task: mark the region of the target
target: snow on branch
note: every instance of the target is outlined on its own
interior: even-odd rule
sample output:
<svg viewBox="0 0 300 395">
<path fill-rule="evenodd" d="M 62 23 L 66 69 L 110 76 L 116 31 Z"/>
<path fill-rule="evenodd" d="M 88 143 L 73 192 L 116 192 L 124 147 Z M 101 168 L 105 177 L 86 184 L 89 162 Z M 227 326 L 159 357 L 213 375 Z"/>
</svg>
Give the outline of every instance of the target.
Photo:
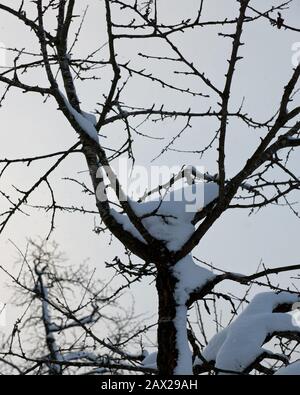
<svg viewBox="0 0 300 395">
<path fill-rule="evenodd" d="M 276 372 L 275 375 L 288 376 L 300 376 L 300 360 L 297 361 L 291 364 L 286 367 L 283 367 Z"/>
<path fill-rule="evenodd" d="M 178 251 L 191 236 L 196 228 L 192 223 L 196 213 L 200 211 L 217 197 L 218 193 L 218 184 L 211 182 L 203 182 L 173 190 L 158 198 L 145 202 L 137 202 L 129 200 L 130 205 L 149 233 L 155 238 L 166 243 L 167 248 L 171 251 Z M 141 241 L 145 241 L 126 215 L 120 213 L 111 208 L 111 212 L 114 217 L 124 228 Z"/>
<path fill-rule="evenodd" d="M 67 108 L 72 115 L 73 116 L 80 127 L 89 137 L 97 143 L 99 143 L 99 138 L 98 133 L 96 129 L 96 125 L 97 121 L 96 117 L 92 114 L 84 112 L 80 113 L 72 106 L 62 92 L 60 92 L 60 94 L 64 101 Z"/>
<path fill-rule="evenodd" d="M 300 336 L 300 323 L 292 313 L 276 313 L 276 308 L 281 305 L 292 305 L 300 300 L 300 296 L 286 292 L 276 294 L 271 292 L 257 295 L 245 310 L 238 316 L 234 322 L 214 336 L 203 351 L 202 356 L 208 363 L 214 364 L 215 368 L 220 371 L 226 372 L 246 373 L 251 371 L 254 367 L 255 362 L 264 358 L 269 358 L 283 360 L 285 356 L 274 354 L 263 348 L 263 345 L 276 335 L 291 337 Z M 203 365 L 203 361 L 197 358 L 195 365 Z"/>
<path fill-rule="evenodd" d="M 175 293 L 176 309 L 176 314 L 174 324 L 177 331 L 177 349 L 179 354 L 175 374 L 185 374 L 189 375 L 193 373 L 192 360 L 192 353 L 189 346 L 187 327 L 187 318 L 188 310 L 187 303 L 192 293 L 199 288 L 204 287 L 206 283 L 213 280 L 216 276 L 210 271 L 197 265 L 193 260 L 192 256 L 190 255 L 177 262 L 173 270 L 175 277 L 178 281 L 176 285 Z"/>
</svg>

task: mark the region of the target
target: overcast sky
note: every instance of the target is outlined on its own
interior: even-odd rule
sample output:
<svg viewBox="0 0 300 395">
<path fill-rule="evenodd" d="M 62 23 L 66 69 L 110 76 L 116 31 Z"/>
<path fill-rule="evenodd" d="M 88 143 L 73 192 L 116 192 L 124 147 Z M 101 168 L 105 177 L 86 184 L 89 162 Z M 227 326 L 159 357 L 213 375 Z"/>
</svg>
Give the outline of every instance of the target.
<svg viewBox="0 0 300 395">
<path fill-rule="evenodd" d="M 299 222 L 286 207 L 271 207 L 249 217 L 247 211 L 227 212 L 208 233 L 195 251 L 196 256 L 226 270 L 247 273 L 254 272 L 262 259 L 266 266 L 290 265 L 299 263 Z M 282 89 L 292 72 L 292 45 L 300 40 L 299 33 L 275 30 L 264 19 L 252 24 L 247 24 L 243 38 L 245 45 L 242 49 L 243 61 L 239 63 L 234 83 L 232 108 L 238 109 L 244 97 L 247 111 L 261 121 L 270 117 L 278 105 Z M 25 95 L 14 90 L 10 94 L 0 112 L 1 126 L 0 131 L 1 157 L 20 157 L 53 152 L 70 147 L 76 140 L 76 136 L 51 100 L 44 104 L 39 96 Z M 104 268 L 104 262 L 114 257 L 123 250 L 117 242 L 108 247 L 109 237 L 99 236 L 92 232 L 96 218 L 74 214 L 59 214 L 52 238 L 56 240 L 72 262 L 80 263 L 86 258 L 90 258 L 90 264 L 96 267 L 100 276 L 108 278 L 109 274 Z M 188 57 L 193 58 L 218 86 L 223 86 L 226 61 L 230 52 L 230 41 L 217 37 L 217 29 L 213 28 L 192 31 L 184 39 L 179 35 L 175 39 Z M 25 249 L 26 239 L 46 236 L 49 229 L 50 214 L 28 210 L 32 216 L 17 215 L 13 218 L 6 230 L 0 237 L 0 261 L 7 267 L 12 267 L 17 255 L 16 249 L 8 240 L 15 242 L 20 249 Z M 155 86 L 137 80 L 129 85 L 127 99 L 130 104 L 150 103 L 165 104 L 165 108 L 187 109 L 190 105 L 199 110 L 208 110 L 209 103 L 201 99 L 178 95 Z M 58 202 L 67 205 L 77 204 L 92 207 L 94 202 L 81 194 L 81 188 L 62 178 L 77 176 L 84 181 L 86 168 L 83 158 L 78 154 L 74 154 L 52 175 Z M 106 42 L 102 1 L 78 1 L 77 11 L 83 11 L 86 3 L 90 4 L 87 21 L 75 55 L 85 54 Z M 134 145 L 137 163 L 149 167 L 152 160 L 178 131 L 180 124 L 168 122 L 164 124 L 146 125 L 142 131 L 157 137 L 165 137 L 164 141 L 151 141 L 137 136 Z M 228 149 L 228 168 L 231 175 L 240 168 L 259 139 L 258 135 L 248 131 L 243 125 L 233 122 L 230 126 Z M 26 47 L 36 48 L 30 31 L 15 23 L 12 19 L 0 11 L 0 41 L 8 47 Z M 49 163 L 43 166 L 34 164 L 28 168 L 13 166 L 0 181 L 0 188 L 12 194 L 14 186 L 26 190 Z M 200 149 L 216 129 L 216 122 L 194 121 L 191 128 L 173 148 L 187 149 Z M 216 150 L 200 160 L 197 156 L 168 152 L 153 163 L 159 165 L 178 165 L 189 164 L 203 166 L 211 173 L 216 173 Z M 166 20 L 176 21 L 193 14 L 198 1 L 161 0 L 160 14 Z M 97 101 L 107 85 L 108 74 L 104 72 L 102 80 L 78 86 L 84 110 L 93 111 Z M 203 20 L 231 17 L 237 13 L 237 2 L 232 0 L 210 0 L 205 2 Z M 161 54 L 166 50 L 150 40 L 135 45 L 125 40 L 118 48 L 119 59 L 132 58 L 136 65 L 136 53 L 141 49 L 144 53 Z M 145 282 L 132 289 L 138 311 L 155 311 L 156 300 L 153 284 L 145 287 Z M 107 136 L 105 144 L 118 144 L 123 132 L 117 126 L 104 129 Z M 300 4 L 297 0 L 292 9 L 284 14 L 289 24 L 298 25 L 300 12 Z M 43 186 L 35 195 L 31 203 L 49 202 L 49 192 Z M 258 0 L 251 2 L 262 10 L 279 1 Z M 166 66 L 157 63 L 152 65 L 155 73 L 169 73 Z M 0 288 L 1 298 L 5 300 L 8 294 Z M 197 81 L 196 90 L 204 88 Z M 169 75 L 170 81 L 174 81 L 177 77 Z M 230 32 L 233 28 L 227 28 L 222 31 Z M 5 282 L 0 273 L 0 281 Z M 2 3 L 12 4 L 11 0 Z"/>
</svg>

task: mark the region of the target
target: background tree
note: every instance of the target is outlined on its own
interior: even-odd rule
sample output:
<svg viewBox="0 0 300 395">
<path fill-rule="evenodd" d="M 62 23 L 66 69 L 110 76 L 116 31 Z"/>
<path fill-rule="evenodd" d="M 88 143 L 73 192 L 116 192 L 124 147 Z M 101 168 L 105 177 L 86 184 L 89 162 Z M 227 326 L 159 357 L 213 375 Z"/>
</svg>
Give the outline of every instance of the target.
<svg viewBox="0 0 300 395">
<path fill-rule="evenodd" d="M 16 275 L 6 272 L 12 280 L 15 289 L 14 304 L 21 312 L 8 338 L 4 339 L 1 349 L 1 374 L 29 374 L 44 375 L 81 374 L 89 375 L 100 374 L 115 374 L 135 372 L 152 373 L 156 370 L 144 368 L 141 363 L 146 354 L 140 341 L 141 334 L 147 331 L 147 326 L 140 326 L 140 319 L 137 321 L 132 308 L 127 310 L 118 303 L 124 291 L 124 287 L 112 291 L 108 285 L 95 279 L 95 270 L 90 272 L 85 263 L 79 266 L 68 264 L 56 244 L 43 241 L 36 242 L 30 241 L 25 254 L 21 252 Z"/>
<path fill-rule="evenodd" d="M 205 1 L 200 1 L 197 10 L 191 18 L 174 23 L 162 20 L 160 13 L 160 1 L 130 1 L 106 0 L 101 3 L 99 14 L 105 17 L 107 42 L 105 54 L 98 48 L 85 56 L 75 53 L 74 48 L 79 41 L 86 14 L 82 14 L 78 31 L 74 30 L 79 10 L 75 9 L 75 1 L 37 1 L 33 3 L 23 1 L 17 10 L 0 2 L 0 12 L 12 15 L 30 28 L 39 45 L 37 50 L 11 48 L 15 55 L 13 65 L 1 73 L 0 80 L 4 85 L 3 102 L 12 88 L 42 95 L 45 101 L 57 105 L 80 140 L 66 151 L 30 158 L 2 160 L 3 168 L 1 178 L 11 164 L 17 162 L 29 163 L 51 157 L 58 160 L 26 191 L 17 190 L 19 197 L 15 202 L 4 191 L 1 196 L 8 201 L 9 206 L 2 214 L 1 233 L 11 219 L 27 203 L 32 193 L 44 183 L 49 188 L 53 203 L 45 208 L 52 211 L 51 232 L 54 228 L 55 215 L 58 210 L 86 211 L 77 207 L 60 207 L 48 178 L 71 153 L 80 151 L 85 157 L 92 187 L 83 185 L 85 191 L 95 196 L 97 210 L 103 224 L 99 231 L 106 229 L 124 245 L 127 252 L 143 262 L 124 265 L 117 260 L 115 265 L 121 272 L 140 277 L 154 273 L 159 302 L 157 339 L 158 343 L 157 367 L 160 374 L 193 373 L 193 359 L 188 345 L 187 316 L 188 309 L 214 291 L 216 286 L 226 280 L 247 284 L 260 278 L 286 271 L 298 270 L 300 265 L 266 270 L 252 276 L 237 275 L 232 273 L 215 274 L 194 262 L 191 253 L 226 210 L 235 208 L 253 210 L 272 204 L 287 204 L 296 216 L 297 210 L 289 198 L 300 188 L 295 166 L 299 147 L 300 109 L 296 101 L 299 86 L 300 64 L 290 69 L 272 115 L 265 121 L 255 120 L 233 96 L 236 73 L 246 53 L 243 49 L 243 33 L 247 26 L 262 20 L 275 30 L 300 32 L 298 27 L 290 26 L 284 14 L 293 5 L 293 1 L 277 4 L 268 9 L 262 9 L 249 0 L 235 1 L 236 17 L 217 20 L 205 19 Z M 128 198 L 111 166 L 112 162 L 125 155 L 134 161 L 133 134 L 144 134 L 140 128 L 143 123 L 151 120 L 165 122 L 171 119 L 184 121 L 184 126 L 162 151 L 162 156 L 191 125 L 195 118 L 202 121 L 213 120 L 213 127 L 208 144 L 196 154 L 203 155 L 208 151 L 215 156 L 217 174 L 201 174 L 194 166 L 186 166 L 165 184 L 145 193 L 145 201 L 134 202 Z M 240 357 L 238 366 L 234 366 L 214 348 L 214 353 L 204 352 L 207 362 L 213 362 L 217 371 L 247 373 L 253 370 L 253 364 L 269 355 L 261 348 L 261 344 L 278 334 L 297 336 L 298 327 L 286 312 L 298 299 L 298 293 L 290 292 L 261 298 L 262 308 L 255 353 L 247 358 Z M 188 35 L 191 30 L 202 36 L 210 26 L 218 27 L 218 37 L 232 42 L 222 83 L 212 81 L 209 70 L 203 70 L 197 61 L 185 55 L 185 48 L 181 48 L 177 39 L 178 33 Z M 139 108 L 129 104 L 126 99 L 127 88 L 138 78 L 169 89 L 176 95 L 197 97 L 190 109 L 179 110 L 177 106 L 167 110 L 165 104 Z M 256 131 L 249 153 L 234 172 L 228 162 L 234 149 L 227 144 L 233 127 L 237 126 Z M 77 86 L 102 77 L 107 78 L 108 88 L 100 96 L 93 116 L 83 111 L 84 103 L 78 92 Z M 131 59 L 121 60 L 119 53 L 124 45 L 154 39 L 162 55 L 136 52 L 147 65 L 146 69 L 140 67 Z M 187 201 L 173 202 L 171 187 L 184 178 L 188 184 L 183 190 L 196 190 L 203 194 L 204 202 L 195 206 L 192 214 L 185 209 Z M 106 127 L 112 128 L 113 124 L 125 126 L 126 139 L 121 148 L 105 147 L 101 136 Z M 174 83 L 155 75 L 155 61 L 168 64 L 179 79 Z M 242 315 L 235 325 L 223 333 L 221 344 L 225 341 L 230 343 L 230 333 L 246 325 Z M 283 305 L 287 308 L 272 321 L 274 325 L 266 327 L 267 320 Z M 254 322 L 257 318 L 255 314 L 257 304 L 255 299 L 246 316 Z M 200 93 L 191 89 L 196 81 L 202 88 Z M 143 118 L 137 126 L 132 123 L 136 117 Z M 110 77 L 106 77 L 105 68 L 110 70 Z M 268 279 L 267 286 L 274 288 Z M 148 201 L 153 196 L 156 200 Z"/>
</svg>

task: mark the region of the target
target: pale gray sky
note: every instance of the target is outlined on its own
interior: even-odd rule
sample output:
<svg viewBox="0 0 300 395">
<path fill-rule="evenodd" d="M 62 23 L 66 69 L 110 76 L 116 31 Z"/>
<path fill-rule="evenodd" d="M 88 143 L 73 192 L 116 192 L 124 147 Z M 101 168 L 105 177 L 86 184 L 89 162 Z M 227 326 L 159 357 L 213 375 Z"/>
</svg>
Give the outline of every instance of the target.
<svg viewBox="0 0 300 395">
<path fill-rule="evenodd" d="M 247 211 L 228 212 L 218 221 L 195 251 L 197 256 L 223 269 L 247 273 L 255 271 L 261 259 L 269 266 L 288 265 L 299 263 L 299 249 L 298 245 L 299 221 L 284 207 L 271 207 L 250 218 Z M 241 50 L 245 59 L 239 63 L 234 85 L 231 109 L 237 109 L 245 96 L 245 109 L 256 118 L 264 120 L 270 117 L 278 105 L 281 92 L 292 71 L 292 45 L 300 40 L 300 34 L 273 29 L 264 19 L 246 26 L 243 39 L 246 44 Z M 0 131 L 1 157 L 21 157 L 61 150 L 72 145 L 76 140 L 75 134 L 51 101 L 44 105 L 39 96 L 26 95 L 13 90 L 0 111 L 1 127 Z M 100 276 L 109 277 L 103 262 L 113 258 L 122 250 L 117 242 L 108 247 L 109 238 L 95 235 L 92 231 L 94 224 L 94 217 L 65 214 L 59 214 L 56 223 L 56 229 L 52 236 L 66 253 L 70 260 L 79 263 L 89 256 L 92 265 L 96 266 Z M 223 87 L 226 64 L 230 49 L 230 41 L 217 37 L 217 29 L 213 27 L 192 31 L 184 37 L 178 35 L 175 40 L 188 56 L 219 86 Z M 7 267 L 11 267 L 17 254 L 15 249 L 8 240 L 13 240 L 21 249 L 25 248 L 27 238 L 43 237 L 48 233 L 50 216 L 41 211 L 32 211 L 30 218 L 20 214 L 14 217 L 0 239 L 0 261 Z M 128 102 L 134 106 L 149 103 L 165 104 L 166 108 L 186 109 L 190 106 L 203 110 L 209 109 L 210 101 L 178 95 L 156 85 L 144 83 L 137 79 L 129 85 L 127 93 Z M 74 154 L 52 175 L 58 202 L 68 205 L 76 204 L 92 206 L 92 202 L 80 193 L 81 188 L 63 180 L 64 177 L 76 177 L 77 173 L 87 169 L 81 155 Z M 152 160 L 178 131 L 182 123 L 167 122 L 163 124 L 146 125 L 142 131 L 166 138 L 160 142 L 136 137 L 135 148 L 137 163 L 149 167 Z M 79 11 L 84 9 L 86 2 L 90 4 L 87 21 L 77 52 L 86 54 L 106 42 L 103 18 L 102 1 L 83 0 L 77 3 Z M 228 167 L 231 174 L 240 167 L 259 139 L 259 135 L 239 123 L 231 122 L 228 144 Z M 31 32 L 0 12 L 0 41 L 8 47 L 35 47 Z M 182 149 L 200 149 L 217 128 L 216 121 L 193 121 L 193 126 L 174 147 Z M 12 184 L 26 190 L 42 171 L 41 165 L 33 164 L 28 168 L 14 165 L 8 171 L 5 178 L 0 180 L 0 188 L 12 192 Z M 204 166 L 211 174 L 216 172 L 216 149 L 201 160 L 196 156 L 168 152 L 154 163 L 163 165 L 188 164 Z M 125 40 L 118 48 L 120 60 L 131 58 L 135 64 L 144 63 L 134 55 L 141 50 L 145 53 L 159 55 L 166 52 L 157 41 L 148 40 L 135 45 Z M 189 15 L 199 2 L 194 0 L 162 0 L 161 12 L 166 20 L 180 20 Z M 84 110 L 93 111 L 97 102 L 107 86 L 108 74 L 104 73 L 102 80 L 78 86 Z M 204 19 L 231 17 L 237 13 L 237 2 L 232 0 L 210 0 L 205 2 Z M 133 288 L 138 312 L 155 310 L 155 286 L 143 283 Z M 105 128 L 108 137 L 104 144 L 118 144 L 124 131 L 118 126 Z M 296 1 L 294 7 L 285 14 L 290 25 L 297 25 L 300 13 L 300 3 Z M 157 62 L 153 67 L 156 74 L 161 74 L 173 81 L 179 77 L 167 75 L 167 67 Z M 280 1 L 258 0 L 251 3 L 263 10 Z M 43 187 L 35 194 L 34 203 L 48 198 L 49 192 Z M 6 299 L 7 293 L 1 286 L 0 293 L 2 299 Z M 198 90 L 203 88 L 197 80 L 193 89 Z M 231 32 L 233 27 L 228 27 L 222 31 Z M 80 179 L 85 179 L 84 173 L 79 175 Z M 11 4 L 11 0 L 2 3 Z M 1 283 L 5 279 L 0 275 Z"/>
</svg>

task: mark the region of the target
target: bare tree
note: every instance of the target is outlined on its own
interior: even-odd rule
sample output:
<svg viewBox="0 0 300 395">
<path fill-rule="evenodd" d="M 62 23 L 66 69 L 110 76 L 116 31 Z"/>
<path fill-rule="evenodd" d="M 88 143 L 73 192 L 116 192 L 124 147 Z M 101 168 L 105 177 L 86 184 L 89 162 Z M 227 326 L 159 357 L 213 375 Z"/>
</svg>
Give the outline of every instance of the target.
<svg viewBox="0 0 300 395">
<path fill-rule="evenodd" d="M 74 0 L 46 1 L 38 0 L 33 3 L 22 1 L 18 10 L 0 2 L 0 12 L 9 14 L 28 27 L 39 43 L 38 53 L 29 49 L 10 48 L 15 55 L 13 64 L 0 74 L 4 89 L 2 103 L 13 88 L 52 99 L 77 134 L 79 141 L 67 150 L 33 158 L 3 159 L 2 178 L 9 165 L 18 162 L 25 164 L 54 157 L 57 161 L 26 191 L 17 191 L 20 195 L 15 202 L 4 192 L 0 192 L 10 207 L 2 213 L 1 233 L 11 219 L 27 203 L 32 193 L 44 183 L 49 187 L 53 203 L 45 208 L 52 211 L 52 231 L 57 210 L 86 211 L 78 207 L 61 207 L 56 202 L 54 190 L 48 178 L 68 156 L 79 151 L 85 156 L 92 186 L 83 188 L 95 196 L 97 211 L 103 223 L 101 231 L 106 229 L 124 245 L 127 252 L 142 260 L 143 264 L 115 262 L 115 267 L 125 275 L 129 273 L 138 277 L 155 274 L 159 302 L 157 339 L 158 343 L 157 367 L 160 374 L 192 373 L 193 366 L 188 344 L 187 317 L 188 309 L 214 292 L 215 286 L 227 280 L 246 285 L 265 277 L 268 286 L 279 292 L 284 290 L 272 286 L 269 277 L 286 271 L 297 271 L 299 266 L 265 269 L 251 276 L 237 275 L 233 273 L 214 274 L 209 270 L 195 264 L 191 253 L 224 212 L 234 208 L 254 210 L 273 204 L 285 203 L 298 216 L 297 211 L 289 199 L 299 188 L 299 180 L 292 158 L 297 157 L 300 140 L 300 108 L 295 101 L 299 86 L 300 64 L 289 71 L 273 116 L 265 121 L 257 121 L 245 111 L 243 104 L 235 110 L 232 99 L 234 78 L 245 55 L 243 51 L 243 32 L 247 25 L 261 21 L 284 34 L 288 30 L 299 34 L 299 28 L 289 24 L 286 16 L 294 1 L 278 2 L 268 9 L 254 6 L 250 0 L 232 1 L 239 6 L 236 16 L 218 20 L 205 19 L 205 1 L 201 1 L 191 18 L 174 23 L 165 21 L 160 14 L 160 0 L 138 1 L 105 0 L 99 4 L 99 15 L 105 15 L 106 37 L 101 41 L 106 43 L 107 52 L 102 56 L 101 45 L 95 38 L 97 49 L 84 56 L 73 56 L 86 18 Z M 125 154 L 134 159 L 132 134 L 144 135 L 140 125 L 152 121 L 163 123 L 170 119 L 184 123 L 175 137 L 162 151 L 161 155 L 168 151 L 197 118 L 198 122 L 213 118 L 217 125 L 217 132 L 213 131 L 208 145 L 196 151 L 199 156 L 217 146 L 216 160 L 218 175 L 202 174 L 193 166 L 185 167 L 165 184 L 145 193 L 145 201 L 134 202 L 128 198 L 110 163 Z M 265 295 L 264 316 L 257 347 L 252 359 L 241 359 L 240 365 L 234 367 L 218 360 L 221 356 L 205 351 L 209 362 L 215 362 L 217 371 L 247 373 L 253 370 L 253 364 L 271 355 L 260 348 L 262 344 L 278 333 L 296 337 L 299 331 L 286 312 L 299 298 L 298 293 Z M 221 87 L 211 79 L 209 70 L 202 70 L 197 61 L 188 57 L 175 38 L 177 33 L 188 34 L 191 30 L 202 36 L 211 25 L 217 28 L 219 39 L 232 40 L 224 81 Z M 137 78 L 171 90 L 175 95 L 196 97 L 201 104 L 187 110 L 167 109 L 165 104 L 139 108 L 131 106 L 126 97 L 127 84 Z M 260 139 L 253 151 L 235 174 L 230 174 L 227 165 L 227 143 L 233 121 L 257 131 Z M 165 198 L 170 192 L 171 187 L 185 178 L 190 187 L 207 192 L 210 197 L 192 213 L 186 213 L 182 206 L 170 204 Z M 97 80 L 107 67 L 111 73 L 108 91 L 102 92 L 93 117 L 83 111 L 84 105 L 77 91 L 77 86 L 89 80 Z M 163 56 L 146 53 L 135 54 L 149 64 L 146 69 L 136 66 L 134 62 L 120 60 L 117 54 L 123 44 L 155 39 L 156 46 L 165 51 Z M 106 126 L 124 125 L 126 140 L 121 148 L 105 147 L 99 138 Z M 168 78 L 157 76 L 151 69 L 155 61 L 171 64 L 172 69 L 183 84 L 169 82 Z M 272 327 L 267 328 L 262 325 L 283 305 L 287 307 Z M 222 335 L 230 344 L 230 333 L 244 323 L 242 314 Z M 38 85 L 30 83 L 41 70 L 44 74 L 44 84 Z M 192 90 L 192 77 L 203 87 L 202 92 Z M 82 18 L 78 30 L 73 31 L 80 13 Z M 255 323 L 256 315 L 251 315 L 251 322 Z M 56 28 L 48 28 L 55 20 Z M 133 124 L 136 118 L 140 119 L 139 125 Z M 108 198 L 113 191 L 115 201 Z M 274 181 L 274 167 L 278 170 Z M 156 195 L 156 200 L 149 199 Z"/>
<path fill-rule="evenodd" d="M 142 361 L 145 357 L 143 345 L 140 341 L 141 334 L 147 332 L 147 326 L 142 327 L 136 319 L 132 309 L 126 310 L 118 304 L 125 287 L 112 291 L 108 283 L 102 283 L 96 279 L 95 270 L 91 271 L 85 263 L 79 266 L 67 264 L 55 243 L 29 241 L 26 252 L 21 254 L 16 275 L 6 272 L 12 280 L 15 289 L 13 302 L 21 311 L 9 337 L 3 341 L 1 352 L 1 373 L 46 375 L 79 374 L 91 375 L 96 374 L 115 374 L 133 372 L 152 373 L 156 370 L 142 367 Z"/>
</svg>

